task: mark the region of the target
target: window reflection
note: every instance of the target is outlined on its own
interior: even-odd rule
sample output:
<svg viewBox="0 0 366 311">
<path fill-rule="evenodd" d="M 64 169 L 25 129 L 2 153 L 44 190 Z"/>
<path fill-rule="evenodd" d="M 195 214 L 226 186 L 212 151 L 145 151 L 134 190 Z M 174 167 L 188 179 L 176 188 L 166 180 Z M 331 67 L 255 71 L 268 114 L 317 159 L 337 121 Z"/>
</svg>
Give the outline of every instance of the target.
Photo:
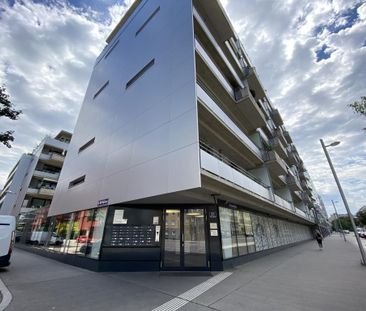
<svg viewBox="0 0 366 311">
<path fill-rule="evenodd" d="M 91 227 L 90 229 L 89 240 L 87 240 L 87 246 L 85 250 L 85 256 L 88 257 L 95 259 L 99 259 L 100 249 L 102 243 L 104 228 L 105 221 L 106 219 L 107 209 L 105 206 L 104 208 L 100 208 L 96 209 L 94 215 Z"/>
<path fill-rule="evenodd" d="M 223 258 L 226 259 L 238 256 L 238 253 L 236 236 L 233 210 L 221 207 L 219 208 L 220 216 L 220 222 L 221 234 L 222 244 Z"/>
</svg>

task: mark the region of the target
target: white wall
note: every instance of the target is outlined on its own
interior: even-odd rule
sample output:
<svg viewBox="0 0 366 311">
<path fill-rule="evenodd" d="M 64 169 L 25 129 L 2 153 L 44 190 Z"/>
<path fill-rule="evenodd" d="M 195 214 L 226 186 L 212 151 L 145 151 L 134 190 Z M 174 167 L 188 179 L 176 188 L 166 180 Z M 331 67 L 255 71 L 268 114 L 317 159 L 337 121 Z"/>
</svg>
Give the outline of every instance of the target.
<svg viewBox="0 0 366 311">
<path fill-rule="evenodd" d="M 109 45 L 119 42 L 107 58 L 101 57 L 93 71 L 57 188 L 51 206 L 49 216 L 96 207 L 99 200 L 109 198 L 109 204 L 117 203 L 199 187 L 200 178 L 197 109 L 196 104 L 192 9 L 191 0 L 151 0 L 143 1 Z M 125 84 L 153 58 L 156 63 L 126 91 Z M 160 10 L 136 37 L 136 32 L 159 5 Z M 85 174 L 85 182 L 68 190 L 69 182 Z M 95 144 L 78 154 L 79 148 L 95 136 Z M 109 85 L 93 100 L 94 95 L 104 83 L 109 80 Z M 108 52 L 108 46 L 103 52 Z"/>
</svg>

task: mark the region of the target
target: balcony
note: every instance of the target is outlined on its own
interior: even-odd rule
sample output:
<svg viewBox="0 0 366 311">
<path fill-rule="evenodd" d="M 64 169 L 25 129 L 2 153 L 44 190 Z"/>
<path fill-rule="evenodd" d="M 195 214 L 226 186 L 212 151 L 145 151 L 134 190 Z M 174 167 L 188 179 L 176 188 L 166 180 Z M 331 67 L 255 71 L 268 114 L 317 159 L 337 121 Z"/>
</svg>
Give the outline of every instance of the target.
<svg viewBox="0 0 366 311">
<path fill-rule="evenodd" d="M 211 148 L 201 144 L 200 154 L 201 162 L 201 168 L 216 175 L 241 187 L 255 194 L 267 199 L 271 199 L 271 193 L 269 188 L 247 172 L 235 164 L 218 154 L 215 156 L 216 151 Z M 219 156 L 221 160 L 218 158 Z"/>
<path fill-rule="evenodd" d="M 302 188 L 297 177 L 293 175 L 288 175 L 287 178 L 287 184 L 290 190 L 293 191 L 301 191 L 302 189 Z"/>
<path fill-rule="evenodd" d="M 283 145 L 283 146 L 287 146 L 288 144 L 288 143 L 284 136 L 284 133 L 280 127 L 278 127 L 277 129 L 276 127 L 275 133 L 275 137 L 276 137 L 280 140 Z"/>
<path fill-rule="evenodd" d="M 265 155 L 265 160 L 268 167 L 270 171 L 271 175 L 277 177 L 283 175 L 287 175 L 287 168 L 285 163 L 284 162 L 275 151 L 268 151 Z"/>
<path fill-rule="evenodd" d="M 281 158 L 287 158 L 287 151 L 286 149 L 281 142 L 281 140 L 277 137 L 274 138 L 270 140 L 270 144 L 273 150 L 275 150 Z"/>
<path fill-rule="evenodd" d="M 305 218 L 309 218 L 308 217 L 305 213 L 306 212 L 304 212 L 298 208 L 295 208 L 295 212 Z"/>
<path fill-rule="evenodd" d="M 248 71 L 247 79 L 250 89 L 252 89 L 255 93 L 255 99 L 261 99 L 265 97 L 266 95 L 264 89 L 256 72 L 255 67 L 247 67 L 247 73 Z"/>
<path fill-rule="evenodd" d="M 288 144 L 292 144 L 293 142 L 293 141 L 288 131 L 286 130 L 284 130 L 283 133 L 283 135 L 288 143 Z"/>
<path fill-rule="evenodd" d="M 299 174 L 299 176 L 302 181 L 306 181 L 310 179 L 309 178 L 306 172 L 304 171 L 300 171 Z"/>
<path fill-rule="evenodd" d="M 283 121 L 281 116 L 278 110 L 279 109 L 273 109 L 271 112 L 271 117 L 274 122 L 277 126 L 279 126 L 283 125 Z"/>
<path fill-rule="evenodd" d="M 65 158 L 63 155 L 56 153 L 50 152 L 52 153 L 44 154 L 46 153 L 41 153 L 39 159 L 43 161 L 42 162 L 58 167 L 62 167 Z"/>
<path fill-rule="evenodd" d="M 302 182 L 301 180 L 301 185 L 303 189 L 307 191 L 311 191 L 312 189 L 309 183 L 303 180 Z"/>
<path fill-rule="evenodd" d="M 60 173 L 54 173 L 43 171 L 35 170 L 33 174 L 36 177 L 48 179 L 55 181 L 57 181 L 59 177 Z"/>
<path fill-rule="evenodd" d="M 237 106 L 240 111 L 247 121 L 249 132 L 256 130 L 258 128 L 266 126 L 266 119 L 264 114 L 257 104 L 248 87 L 237 90 L 235 96 L 236 96 Z"/>
<path fill-rule="evenodd" d="M 55 193 L 55 189 L 43 187 L 39 188 L 28 188 L 27 191 L 27 195 L 31 196 L 40 197 L 52 197 L 54 194 Z"/>
<path fill-rule="evenodd" d="M 297 153 L 293 151 L 291 150 L 292 149 L 288 150 L 288 163 L 291 165 L 295 165 L 299 164 L 301 160 L 300 159 Z"/>
<path fill-rule="evenodd" d="M 290 194 L 292 194 L 293 201 L 297 203 L 300 202 L 302 202 L 302 191 L 294 191 Z"/>
<path fill-rule="evenodd" d="M 198 108 L 199 113 L 200 131 L 200 135 L 211 141 L 215 141 L 215 145 L 220 144 L 220 149 L 226 150 L 230 150 L 240 156 L 247 163 L 245 167 L 251 168 L 263 163 L 261 151 L 252 141 L 225 113 L 207 93 L 197 84 L 197 98 L 200 104 Z M 233 155 L 227 154 L 232 158 L 236 157 Z M 218 139 L 219 136 L 222 139 Z"/>
</svg>

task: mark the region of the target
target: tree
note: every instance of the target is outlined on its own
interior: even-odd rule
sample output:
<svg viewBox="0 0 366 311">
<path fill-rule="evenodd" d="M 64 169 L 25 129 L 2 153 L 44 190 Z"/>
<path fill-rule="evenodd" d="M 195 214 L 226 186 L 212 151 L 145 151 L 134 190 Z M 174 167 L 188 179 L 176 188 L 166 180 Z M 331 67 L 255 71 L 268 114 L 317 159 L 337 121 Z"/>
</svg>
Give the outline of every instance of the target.
<svg viewBox="0 0 366 311">
<path fill-rule="evenodd" d="M 355 113 L 360 114 L 366 116 L 366 96 L 361 96 L 361 97 L 360 101 L 355 101 L 354 103 L 350 104 L 349 105 L 349 106 Z"/>
<path fill-rule="evenodd" d="M 364 210 L 360 209 L 357 213 L 356 216 L 358 220 L 361 225 L 366 225 L 366 210 Z"/>
<path fill-rule="evenodd" d="M 0 117 L 6 117 L 12 120 L 17 120 L 22 112 L 21 110 L 14 110 L 13 105 L 10 100 L 10 97 L 6 92 L 5 86 L 0 86 Z M 14 137 L 13 135 L 14 131 L 8 130 L 4 132 L 0 132 L 0 142 L 9 148 L 11 148 L 10 142 L 14 142 Z"/>
</svg>

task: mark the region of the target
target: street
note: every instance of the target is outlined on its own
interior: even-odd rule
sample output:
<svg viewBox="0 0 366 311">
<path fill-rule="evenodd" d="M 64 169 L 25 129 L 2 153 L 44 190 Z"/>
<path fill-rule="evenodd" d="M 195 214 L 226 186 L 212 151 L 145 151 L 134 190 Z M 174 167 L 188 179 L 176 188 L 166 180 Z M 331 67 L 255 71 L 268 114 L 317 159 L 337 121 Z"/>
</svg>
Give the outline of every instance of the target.
<svg viewBox="0 0 366 311">
<path fill-rule="evenodd" d="M 234 310 L 283 311 L 304 310 L 361 311 L 366 304 L 366 268 L 360 265 L 360 258 L 358 250 L 352 242 L 345 243 L 338 234 L 324 240 L 324 250 L 319 250 L 315 241 L 307 242 L 225 271 L 229 273 L 208 290 L 204 291 L 191 301 L 187 298 L 182 298 L 181 294 L 213 277 L 223 275 L 219 273 L 176 272 L 147 272 L 129 273 L 123 272 L 97 273 L 67 265 L 17 249 L 14 251 L 11 267 L 1 270 L 0 276 L 14 298 L 6 310 L 105 310 L 125 310 L 152 310 L 174 299 L 178 301 L 186 300 L 171 310 L 223 310 L 227 311 Z M 165 306 L 157 310 L 169 310 Z"/>
</svg>

